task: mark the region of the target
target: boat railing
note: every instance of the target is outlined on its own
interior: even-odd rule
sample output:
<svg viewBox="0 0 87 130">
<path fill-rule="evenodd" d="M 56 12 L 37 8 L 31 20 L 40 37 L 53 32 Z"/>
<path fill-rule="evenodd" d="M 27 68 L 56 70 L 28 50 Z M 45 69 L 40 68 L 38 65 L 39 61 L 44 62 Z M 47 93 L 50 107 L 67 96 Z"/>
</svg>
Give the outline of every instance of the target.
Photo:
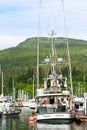
<svg viewBox="0 0 87 130">
<path fill-rule="evenodd" d="M 61 92 L 61 88 L 59 88 L 55 86 L 48 88 L 45 90 L 44 89 L 44 93 L 53 93 L 51 92 L 56 93 L 57 93 Z"/>
<path fill-rule="evenodd" d="M 55 107 L 51 105 L 52 106 L 41 106 L 38 108 L 38 112 L 41 113 L 47 113 L 60 112 L 65 112 L 66 110 L 66 106 L 60 105 L 57 107 Z"/>
<path fill-rule="evenodd" d="M 44 90 L 45 95 L 46 94 L 53 93 L 59 93 L 66 92 L 67 91 L 65 87 L 64 88 L 60 88 L 53 86 L 55 87 L 46 88 L 48 89 Z"/>
</svg>

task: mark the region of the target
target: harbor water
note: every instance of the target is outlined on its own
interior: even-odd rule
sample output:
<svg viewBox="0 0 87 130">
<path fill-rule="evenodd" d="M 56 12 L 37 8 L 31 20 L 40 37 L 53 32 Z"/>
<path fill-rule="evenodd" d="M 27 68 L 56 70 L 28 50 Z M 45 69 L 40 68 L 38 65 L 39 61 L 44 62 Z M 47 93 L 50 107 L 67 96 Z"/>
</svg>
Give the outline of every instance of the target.
<svg viewBox="0 0 87 130">
<path fill-rule="evenodd" d="M 55 124 L 56 125 L 46 124 L 36 123 L 30 124 L 29 122 L 29 118 L 31 115 L 31 113 L 28 108 L 23 108 L 21 114 L 19 116 L 14 118 L 15 117 L 10 118 L 9 116 L 9 118 L 3 117 L 5 118 L 0 118 L 0 130 L 87 130 L 87 124 L 76 124 L 75 122 L 71 124 L 57 124 L 59 125 Z"/>
</svg>

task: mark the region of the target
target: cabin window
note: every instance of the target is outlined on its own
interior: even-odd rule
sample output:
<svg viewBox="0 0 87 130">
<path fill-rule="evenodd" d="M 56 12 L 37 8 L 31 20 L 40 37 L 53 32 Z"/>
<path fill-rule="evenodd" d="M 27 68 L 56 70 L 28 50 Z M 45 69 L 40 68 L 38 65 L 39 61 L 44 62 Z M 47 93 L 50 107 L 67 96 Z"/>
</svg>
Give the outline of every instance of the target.
<svg viewBox="0 0 87 130">
<path fill-rule="evenodd" d="M 53 104 L 54 102 L 54 97 L 50 97 L 50 104 Z"/>
<path fill-rule="evenodd" d="M 83 106 L 83 103 L 80 103 L 80 106 Z"/>
<path fill-rule="evenodd" d="M 79 104 L 75 104 L 75 108 L 78 109 L 79 109 Z"/>
</svg>

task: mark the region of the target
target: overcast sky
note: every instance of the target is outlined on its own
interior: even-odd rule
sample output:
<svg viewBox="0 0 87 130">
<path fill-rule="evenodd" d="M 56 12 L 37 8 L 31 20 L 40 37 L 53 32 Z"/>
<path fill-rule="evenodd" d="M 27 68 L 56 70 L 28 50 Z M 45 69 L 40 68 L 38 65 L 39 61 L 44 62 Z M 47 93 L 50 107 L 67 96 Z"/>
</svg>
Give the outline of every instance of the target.
<svg viewBox="0 0 87 130">
<path fill-rule="evenodd" d="M 25 40 L 30 37 L 34 37 L 38 36 L 38 31 L 39 29 L 39 36 L 48 36 L 52 29 L 56 32 L 56 36 L 61 37 L 59 36 L 63 37 L 65 36 L 64 23 L 64 18 L 62 4 L 62 0 L 41 0 L 41 7 L 40 9 L 39 6 L 39 2 L 40 0 L 0 0 L 0 50 L 15 46 L 16 46 L 21 42 Z M 73 38 L 87 40 L 87 0 L 63 0 L 64 4 L 64 9 L 66 21 L 66 25 L 68 38 Z M 40 10 L 40 15 L 39 16 L 39 12 Z M 40 22 L 39 23 L 39 18 L 40 18 Z M 39 24 L 39 28 L 38 29 L 38 24 Z"/>
</svg>

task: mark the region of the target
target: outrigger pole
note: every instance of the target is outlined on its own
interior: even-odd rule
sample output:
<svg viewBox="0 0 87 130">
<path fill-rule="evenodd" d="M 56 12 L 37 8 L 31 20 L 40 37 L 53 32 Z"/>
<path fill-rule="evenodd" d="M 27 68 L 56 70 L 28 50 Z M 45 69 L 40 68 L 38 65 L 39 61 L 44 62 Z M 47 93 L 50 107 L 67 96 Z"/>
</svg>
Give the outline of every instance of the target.
<svg viewBox="0 0 87 130">
<path fill-rule="evenodd" d="M 62 4 L 63 10 L 64 19 L 65 31 L 67 43 L 67 47 L 68 59 L 69 66 L 69 70 L 70 74 L 69 72 L 70 76 L 70 82 L 71 88 L 72 98 L 73 96 L 73 90 L 72 77 L 72 71 L 71 66 L 70 55 L 69 44 L 67 35 L 66 22 L 65 13 L 64 9 L 64 5 L 63 0 L 62 0 Z"/>
</svg>

